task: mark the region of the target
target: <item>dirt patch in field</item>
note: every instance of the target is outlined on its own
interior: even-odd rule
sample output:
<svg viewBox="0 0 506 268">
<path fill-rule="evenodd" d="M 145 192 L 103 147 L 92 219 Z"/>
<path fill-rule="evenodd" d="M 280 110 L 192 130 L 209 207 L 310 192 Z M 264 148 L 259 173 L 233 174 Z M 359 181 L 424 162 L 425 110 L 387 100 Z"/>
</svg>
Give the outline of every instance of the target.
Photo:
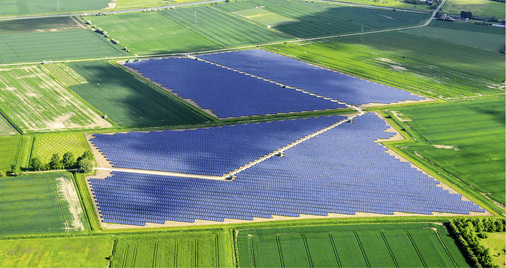
<svg viewBox="0 0 506 268">
<path fill-rule="evenodd" d="M 391 111 L 394 116 L 400 121 L 402 122 L 413 121 L 410 119 L 406 119 L 402 118 L 403 115 L 404 117 L 404 115 L 397 111 Z"/>
<path fill-rule="evenodd" d="M 444 149 L 448 149 L 458 151 L 461 150 L 455 146 L 449 145 L 438 145 L 434 144 L 431 146 L 433 146 L 437 148 Z"/>
<path fill-rule="evenodd" d="M 81 207 L 80 202 L 73 184 L 69 179 L 62 177 L 56 179 L 57 183 L 58 191 L 59 196 L 68 203 L 69 207 L 69 211 L 72 216 L 72 219 L 66 219 L 67 221 L 65 224 L 66 228 L 66 232 L 73 231 L 80 231 L 84 230 L 84 226 L 81 220 L 83 216 L 83 212 Z"/>
<path fill-rule="evenodd" d="M 113 1 L 109 2 L 107 7 L 103 9 L 112 9 L 116 8 L 117 2 L 119 0 L 111 0 Z"/>
<path fill-rule="evenodd" d="M 433 101 L 435 100 L 427 97 L 424 97 L 425 99 L 417 100 L 410 100 L 402 101 L 394 103 L 369 103 L 361 105 L 359 106 L 362 108 L 376 107 L 380 106 L 393 105 L 404 104 L 413 103 L 417 103 Z M 416 96 L 422 97 L 423 97 L 423 96 L 418 95 Z M 412 92 L 412 95 L 416 95 L 417 94 L 413 94 Z"/>
</svg>

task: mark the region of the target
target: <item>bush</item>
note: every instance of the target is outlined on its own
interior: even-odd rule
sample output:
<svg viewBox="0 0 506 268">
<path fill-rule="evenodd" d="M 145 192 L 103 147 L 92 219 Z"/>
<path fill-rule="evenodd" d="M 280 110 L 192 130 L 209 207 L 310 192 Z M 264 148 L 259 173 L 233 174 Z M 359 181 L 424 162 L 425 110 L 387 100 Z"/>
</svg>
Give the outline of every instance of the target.
<svg viewBox="0 0 506 268">
<path fill-rule="evenodd" d="M 75 158 L 73 153 L 72 152 L 68 152 L 64 154 L 63 157 L 62 161 L 64 168 L 71 168 L 75 167 Z"/>
<path fill-rule="evenodd" d="M 79 160 L 78 164 L 78 168 L 84 173 L 88 173 L 92 171 L 93 169 L 93 162 L 91 160 L 84 158 L 83 158 Z"/>
<path fill-rule="evenodd" d="M 43 165 L 41 161 L 38 157 L 33 157 L 30 161 L 30 163 L 29 168 L 34 171 L 40 171 L 43 167 Z"/>
</svg>

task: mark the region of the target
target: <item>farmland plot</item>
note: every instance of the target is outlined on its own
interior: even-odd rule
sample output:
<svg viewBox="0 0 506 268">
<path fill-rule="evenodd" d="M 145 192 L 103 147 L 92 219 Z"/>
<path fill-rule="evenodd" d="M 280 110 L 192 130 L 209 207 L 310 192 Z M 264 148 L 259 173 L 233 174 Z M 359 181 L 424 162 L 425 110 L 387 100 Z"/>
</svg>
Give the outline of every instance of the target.
<svg viewBox="0 0 506 268">
<path fill-rule="evenodd" d="M 33 140 L 29 137 L 17 135 L 18 136 L 4 137 L 0 137 L 0 170 L 10 170 L 12 164 L 18 164 L 19 167 L 25 167 L 26 162 L 30 143 Z"/>
<path fill-rule="evenodd" d="M 3 119 L 5 118 L 0 118 L 0 136 L 7 135 L 12 135 L 16 133 L 15 131 L 6 120 Z"/>
<path fill-rule="evenodd" d="M 0 186 L 0 190 L 3 194 L 0 197 L 0 209 L 2 212 L 0 224 L 0 235 L 27 234 L 49 233 L 60 232 L 75 232 L 85 230 L 85 223 L 83 219 L 83 212 L 70 175 L 52 173 L 52 174 L 11 177 L 2 180 Z"/>
<path fill-rule="evenodd" d="M 420 267 L 466 267 L 467 263 L 452 239 L 442 239 L 438 237 L 448 237 L 448 233 L 443 226 L 430 224 L 376 224 L 374 225 L 345 225 L 254 229 L 238 230 L 237 242 L 238 262 L 238 267 L 250 267 L 254 266 L 267 267 L 277 267 L 281 266 L 294 267 L 298 266 L 307 267 Z"/>
<path fill-rule="evenodd" d="M 53 13 L 58 12 L 63 12 L 85 10 L 91 10 L 102 9 L 108 7 L 108 3 L 113 1 L 107 0 L 89 0 L 85 1 L 77 0 L 70 0 L 57 2 L 52 0 L 38 0 L 36 1 L 3 1 L 2 6 L 0 10 L 0 16 L 5 16 L 23 14 Z"/>
<path fill-rule="evenodd" d="M 57 81 L 52 78 L 38 66 L 30 66 L 5 69 L 0 70 L 0 88 L 1 96 L 0 109 L 4 115 L 24 132 L 45 132 L 58 130 L 95 128 L 110 127 L 110 123 L 103 119 L 84 103 L 74 96 L 68 89 L 64 87 Z"/>
<path fill-rule="evenodd" d="M 48 134 L 38 135 L 34 137 L 35 139 L 33 151 L 33 157 L 38 157 L 44 163 L 49 163 L 53 154 L 58 154 L 61 159 L 65 153 L 69 152 L 73 153 L 74 157 L 76 158 L 82 155 L 86 151 L 90 149 L 85 136 L 83 133 L 77 133 L 75 134 Z"/>
</svg>

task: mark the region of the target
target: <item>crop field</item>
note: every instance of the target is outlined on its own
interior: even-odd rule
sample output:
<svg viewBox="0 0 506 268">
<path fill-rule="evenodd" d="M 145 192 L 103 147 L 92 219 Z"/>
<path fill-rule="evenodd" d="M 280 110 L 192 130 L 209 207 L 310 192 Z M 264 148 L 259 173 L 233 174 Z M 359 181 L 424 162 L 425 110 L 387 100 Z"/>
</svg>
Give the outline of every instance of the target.
<svg viewBox="0 0 506 268">
<path fill-rule="evenodd" d="M 4 1 L 0 10 L 0 16 L 43 13 L 48 13 L 63 12 L 85 10 L 89 10 L 102 9 L 107 7 L 110 0 L 93 0 L 85 1 L 75 0 L 63 1 L 57 2 L 53 0 L 39 0 L 35 1 Z"/>
<path fill-rule="evenodd" d="M 474 16 L 483 16 L 490 17 L 494 16 L 498 18 L 505 18 L 505 4 L 491 0 L 449 0 L 445 5 L 441 12 L 452 14 L 460 14 L 461 10 L 467 11 L 471 11 Z"/>
<path fill-rule="evenodd" d="M 126 47 L 134 54 L 142 55 L 159 54 L 172 52 L 193 51 L 214 49 L 220 47 L 218 44 L 186 27 L 173 21 L 157 12 L 151 12 L 147 13 L 134 13 L 112 16 L 102 16 L 89 18 L 93 24 L 106 30 L 110 37 L 120 41 L 121 46 Z"/>
<path fill-rule="evenodd" d="M 2 118 L 0 118 L 0 136 L 8 135 L 12 135 L 16 133 L 16 131 L 11 127 L 9 123 Z"/>
<path fill-rule="evenodd" d="M 164 6 L 168 6 L 174 4 L 186 3 L 195 2 L 200 2 L 202 1 L 194 0 L 175 0 L 171 1 L 165 0 L 121 0 L 117 2 L 116 9 L 126 9 L 142 7 L 151 7 Z"/>
<path fill-rule="evenodd" d="M 286 17 L 269 11 L 262 8 L 255 8 L 251 9 L 241 10 L 233 13 L 261 23 L 268 25 L 275 26 L 287 23 L 297 22 L 297 20 Z"/>
<path fill-rule="evenodd" d="M 0 21 L 0 34 L 22 33 L 33 32 L 40 32 L 70 30 L 83 28 L 82 27 L 78 20 L 72 17 L 54 17 L 52 18 L 30 19 L 26 19 L 10 20 Z"/>
<path fill-rule="evenodd" d="M 139 235 L 128 235 L 120 236 L 114 249 L 112 262 L 110 267 L 229 267 L 233 266 L 231 254 L 231 242 L 226 232 L 220 231 L 202 231 L 194 232 L 190 231 L 183 234 L 175 234 L 166 233 Z"/>
<path fill-rule="evenodd" d="M 112 65 L 105 62 L 82 62 L 68 64 L 73 70 L 86 79 L 89 83 L 71 86 L 70 88 L 85 100 L 106 115 L 119 126 L 133 127 L 136 126 L 153 126 L 194 124 L 205 122 L 209 119 L 194 108 L 190 108 L 189 105 L 174 97 L 156 90 L 151 86 L 137 79 L 132 75 Z"/>
<path fill-rule="evenodd" d="M 85 227 L 83 219 L 83 213 L 72 180 L 71 176 L 63 174 L 56 174 L 22 176 L 5 178 L 1 180 L 0 189 L 2 193 L 0 197 L 0 208 L 2 212 L 2 219 L 0 222 L 0 235 L 30 234 L 83 231 Z"/>
<path fill-rule="evenodd" d="M 238 267 L 373 267 L 466 267 L 467 263 L 449 234 L 443 226 L 435 224 L 419 223 L 421 224 L 390 224 L 368 225 L 350 225 L 274 228 L 266 229 L 246 229 L 237 231 L 237 242 Z"/>
<path fill-rule="evenodd" d="M 74 134 L 50 134 L 38 135 L 34 137 L 35 139 L 32 157 L 38 157 L 44 163 L 49 163 L 52 155 L 56 153 L 59 154 L 60 158 L 67 152 L 72 152 L 76 158 L 82 155 L 86 151 L 90 149 L 85 136 L 83 133 L 76 133 Z"/>
<path fill-rule="evenodd" d="M 106 236 L 100 237 L 73 237 L 51 238 L 28 239 L 2 240 L 0 244 L 0 266 L 5 267 L 107 267 L 109 261 L 105 258 L 111 255 L 113 244 L 113 238 Z"/>
<path fill-rule="evenodd" d="M 401 122 L 420 135 L 424 142 L 397 145 L 407 151 L 415 152 L 466 183 L 496 201 L 505 204 L 505 186 L 504 182 L 505 172 L 505 115 L 504 98 L 494 100 L 481 100 L 432 105 L 428 107 L 410 107 L 390 109 L 401 112 L 402 118 L 410 121 Z"/>
<path fill-rule="evenodd" d="M 110 123 L 103 119 L 84 103 L 74 96 L 71 91 L 64 87 L 47 73 L 40 66 L 30 66 L 26 67 L 17 67 L 0 70 L 0 89 L 2 93 L 0 105 L 0 110 L 10 121 L 24 132 L 50 131 L 72 129 L 111 127 Z"/>
<path fill-rule="evenodd" d="M 425 27 L 423 28 L 414 29 L 403 31 L 408 33 L 446 41 L 458 44 L 490 51 L 497 52 L 504 47 L 505 43 L 504 36 L 504 31 L 497 34 L 489 33 L 485 33 L 478 31 L 472 31 L 461 30 L 444 27 Z M 500 27 L 482 26 L 475 25 L 480 29 L 487 28 L 498 28 Z"/>
<path fill-rule="evenodd" d="M 0 35 L 0 64 L 18 62 L 37 62 L 45 60 L 60 60 L 86 58 L 99 58 L 126 55 L 126 52 L 121 50 L 119 46 L 115 45 L 88 29 L 74 29 L 74 30 L 39 32 L 31 32 L 4 34 Z"/>
<path fill-rule="evenodd" d="M 295 44 L 285 44 L 266 47 L 271 51 L 283 54 L 369 80 L 430 96 L 441 97 L 451 97 L 472 96 L 503 93 L 504 91 L 500 89 L 504 77 L 505 63 L 498 52 L 492 52 L 451 43 L 435 39 L 403 33 L 384 33 L 367 35 L 362 40 L 358 37 L 337 38 L 330 42 L 301 45 Z M 438 47 L 427 51 L 426 47 Z"/>
<path fill-rule="evenodd" d="M 22 136 L 17 135 L 17 136 L 4 137 L 0 137 L 0 170 L 10 170 L 12 164 L 17 164 L 21 167 L 25 167 L 28 160 L 27 161 L 30 146 L 32 141 L 30 137 Z"/>
<path fill-rule="evenodd" d="M 425 11 L 429 11 L 431 10 L 429 5 L 418 4 L 420 5 L 406 3 L 404 0 L 383 0 L 379 1 L 375 0 L 346 0 L 347 3 L 352 3 L 366 5 L 378 6 L 385 7 L 398 8 L 416 10 Z"/>
<path fill-rule="evenodd" d="M 395 12 L 388 10 L 346 6 L 329 3 L 313 3 L 301 1 L 287 1 L 277 0 L 273 1 L 259 0 L 244 2 L 236 2 L 217 6 L 217 8 L 231 12 L 239 12 L 261 6 L 266 10 L 273 13 L 296 20 L 295 22 L 278 25 L 272 28 L 290 35 L 301 38 L 307 38 L 334 35 L 355 32 L 365 31 L 399 27 L 420 24 L 428 18 L 428 14 L 423 13 L 401 12 Z"/>
<path fill-rule="evenodd" d="M 278 32 L 273 31 L 264 26 L 252 23 L 245 19 L 227 13 L 212 7 L 201 7 L 197 8 L 187 8 L 161 11 L 161 13 L 179 23 L 184 25 L 189 28 L 204 36 L 208 39 L 225 47 L 272 42 L 290 39 L 290 37 Z M 197 23 L 195 25 L 195 19 Z"/>
</svg>

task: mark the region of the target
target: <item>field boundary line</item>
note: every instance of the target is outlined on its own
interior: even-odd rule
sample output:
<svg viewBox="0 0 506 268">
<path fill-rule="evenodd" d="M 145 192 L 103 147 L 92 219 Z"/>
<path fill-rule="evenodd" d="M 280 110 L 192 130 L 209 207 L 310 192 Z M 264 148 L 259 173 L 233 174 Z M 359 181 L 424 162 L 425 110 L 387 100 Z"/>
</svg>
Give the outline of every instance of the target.
<svg viewBox="0 0 506 268">
<path fill-rule="evenodd" d="M 334 253 L 337 264 L 338 267 L 342 267 L 342 264 L 339 257 L 333 236 L 332 232 L 329 232 L 328 234 L 330 243 L 332 248 L 333 252 Z"/>
<path fill-rule="evenodd" d="M 370 263 L 365 252 L 365 249 L 364 249 L 361 241 L 357 232 L 356 231 L 352 231 L 355 237 L 357 242 L 360 249 L 365 262 L 366 262 L 367 267 L 371 267 Z"/>
<path fill-rule="evenodd" d="M 400 267 L 397 261 L 389 244 L 385 236 L 384 231 L 385 230 L 381 230 L 380 233 L 381 236 L 391 257 L 396 267 Z"/>
<path fill-rule="evenodd" d="M 420 260 L 422 263 L 423 267 L 427 268 L 427 265 L 423 257 L 422 256 L 420 251 L 416 245 L 416 244 L 413 239 L 411 235 L 408 231 L 409 230 L 403 230 L 406 234 L 410 241 Z"/>
<path fill-rule="evenodd" d="M 285 268 L 286 267 L 284 263 L 284 260 L 281 247 L 280 238 L 279 239 L 280 234 L 277 234 L 275 239 L 277 248 L 278 250 L 278 256 L 280 261 L 281 267 Z"/>
<path fill-rule="evenodd" d="M 301 237 L 303 241 L 304 246 L 308 260 L 309 267 L 314 267 L 313 260 L 312 262 L 311 254 L 309 250 L 309 245 L 308 247 L 307 239 L 304 233 L 298 233 Z"/>
<path fill-rule="evenodd" d="M 449 251 L 446 245 L 442 240 L 440 236 L 438 231 L 435 231 L 438 229 L 434 230 L 433 230 L 435 234 L 438 239 L 439 243 L 441 244 L 449 258 L 452 262 L 456 268 L 459 266 Z"/>
</svg>

